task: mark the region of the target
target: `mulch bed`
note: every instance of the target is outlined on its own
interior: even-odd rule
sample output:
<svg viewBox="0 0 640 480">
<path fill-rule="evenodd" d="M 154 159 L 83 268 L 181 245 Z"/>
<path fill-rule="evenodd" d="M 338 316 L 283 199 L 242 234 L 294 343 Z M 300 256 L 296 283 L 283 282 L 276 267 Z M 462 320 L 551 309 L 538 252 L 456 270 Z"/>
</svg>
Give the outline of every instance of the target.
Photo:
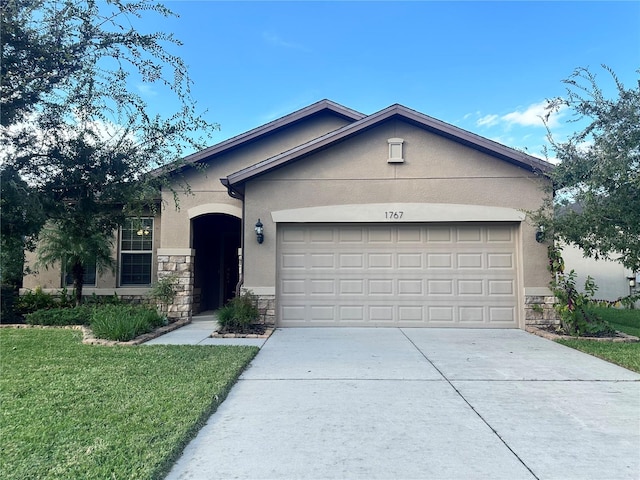
<svg viewBox="0 0 640 480">
<path fill-rule="evenodd" d="M 252 324 L 242 332 L 237 332 L 225 329 L 221 329 L 214 331 L 211 335 L 212 338 L 267 338 L 274 332 L 274 328 L 268 325 L 262 324 Z"/>
<path fill-rule="evenodd" d="M 617 331 L 613 336 L 601 336 L 597 337 L 593 336 L 580 336 L 582 337 L 567 335 L 558 330 L 556 326 L 536 326 L 530 325 L 525 328 L 527 332 L 552 340 L 563 339 L 576 339 L 596 341 L 621 342 L 626 343 L 640 342 L 639 337 L 632 336 L 625 333 Z"/>
</svg>

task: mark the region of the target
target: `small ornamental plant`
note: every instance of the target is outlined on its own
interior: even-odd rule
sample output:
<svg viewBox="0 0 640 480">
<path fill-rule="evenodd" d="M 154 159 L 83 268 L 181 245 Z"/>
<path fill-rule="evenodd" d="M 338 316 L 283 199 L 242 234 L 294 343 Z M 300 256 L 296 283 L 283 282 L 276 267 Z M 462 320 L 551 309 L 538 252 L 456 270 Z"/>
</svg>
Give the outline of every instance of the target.
<svg viewBox="0 0 640 480">
<path fill-rule="evenodd" d="M 574 336 L 590 336 L 597 337 L 615 334 L 615 330 L 597 314 L 594 308 L 598 305 L 594 298 L 597 286 L 591 277 L 587 277 L 584 286 L 584 292 L 580 292 L 576 285 L 576 274 L 573 270 L 566 274 L 564 270 L 564 262 L 562 258 L 560 249 L 554 246 L 549 246 L 549 269 L 553 276 L 550 286 L 556 298 L 555 308 L 559 315 L 562 329 L 564 333 Z"/>
<path fill-rule="evenodd" d="M 244 292 L 243 294 L 235 297 L 228 301 L 222 308 L 217 311 L 218 322 L 222 332 L 229 333 L 245 333 L 249 332 L 253 324 L 257 322 L 260 314 L 257 305 L 257 298 L 250 292 Z"/>
</svg>

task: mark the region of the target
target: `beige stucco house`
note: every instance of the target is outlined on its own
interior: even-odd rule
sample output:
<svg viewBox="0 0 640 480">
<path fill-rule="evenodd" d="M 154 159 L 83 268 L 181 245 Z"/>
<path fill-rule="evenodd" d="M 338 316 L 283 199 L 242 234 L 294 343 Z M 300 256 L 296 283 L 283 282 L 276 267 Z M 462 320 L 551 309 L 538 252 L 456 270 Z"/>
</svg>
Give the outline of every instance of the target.
<svg viewBox="0 0 640 480">
<path fill-rule="evenodd" d="M 536 242 L 536 227 L 527 223 L 524 211 L 537 209 L 542 202 L 541 184 L 552 165 L 397 104 L 367 116 L 325 99 L 286 116 L 187 157 L 173 172 L 177 181 L 188 183 L 191 192 L 181 195 L 179 211 L 173 207 L 172 192 L 166 192 L 161 213 L 141 224 L 130 225 L 119 232 L 117 257 L 120 264 L 116 276 L 98 277 L 85 293 L 143 295 L 157 277 L 173 273 L 179 277 L 180 293 L 172 310 L 177 317 L 217 309 L 240 288 L 251 291 L 260 298 L 268 320 L 280 326 L 380 326 L 524 328 L 525 324 L 543 321 L 546 316 L 534 303 L 549 308 L 546 246 Z M 44 272 L 25 280 L 25 286 L 60 287 L 64 279 L 60 272 Z M 261 237 L 255 232 L 258 222 L 263 226 Z"/>
</svg>

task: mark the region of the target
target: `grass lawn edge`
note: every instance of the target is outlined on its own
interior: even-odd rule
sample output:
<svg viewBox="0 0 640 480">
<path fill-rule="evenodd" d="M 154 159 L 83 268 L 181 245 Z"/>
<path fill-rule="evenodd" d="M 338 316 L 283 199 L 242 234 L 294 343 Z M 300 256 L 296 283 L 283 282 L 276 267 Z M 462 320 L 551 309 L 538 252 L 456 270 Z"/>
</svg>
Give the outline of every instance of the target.
<svg viewBox="0 0 640 480">
<path fill-rule="evenodd" d="M 210 405 L 202 413 L 190 429 L 186 431 L 184 436 L 181 441 L 177 443 L 173 451 L 169 452 L 164 462 L 160 464 L 154 473 L 154 478 L 162 478 L 166 477 L 182 454 L 189 443 L 196 437 L 198 433 L 205 425 L 210 417 L 216 412 L 218 408 L 226 399 L 232 388 L 260 350 L 256 350 L 243 369 L 239 370 L 234 378 L 231 378 L 219 395 L 213 397 Z"/>
<path fill-rule="evenodd" d="M 259 347 L 241 347 L 245 352 L 243 356 L 243 364 L 239 364 L 237 369 L 227 371 L 226 379 L 218 383 L 216 388 L 202 398 L 197 409 L 193 410 L 189 421 L 184 421 L 182 427 L 174 431 L 173 440 L 165 443 L 165 447 L 163 452 L 158 451 L 155 461 L 147 464 L 147 478 L 165 478 L 182 454 L 189 443 L 193 439 L 226 399 L 229 393 L 240 377 L 253 360 L 259 351 Z M 166 347 L 161 345 L 147 346 L 134 346 L 116 346 L 113 352 L 128 350 L 132 352 L 136 351 L 157 351 Z M 81 343 L 81 333 L 78 328 L 48 327 L 52 330 L 62 331 L 66 330 L 70 333 L 74 330 L 75 341 L 70 339 L 67 343 Z M 104 351 L 105 345 L 85 344 L 85 349 L 93 350 L 95 348 L 97 352 L 111 351 L 109 347 Z M 220 348 L 230 348 L 225 346 L 202 346 L 194 347 L 199 349 Z M 9 345 L 8 341 L 12 338 L 3 336 L 3 348 Z M 28 330 L 20 327 L 4 330 L 8 335 L 10 330 Z M 44 335 L 45 328 L 39 327 L 32 330 L 41 330 Z M 18 345 L 18 351 L 24 350 L 23 345 Z M 17 349 L 13 347 L 11 350 L 7 349 L 5 353 Z M 46 347 L 42 351 L 51 351 Z M 190 349 L 194 346 L 185 346 Z M 137 357 L 134 353 L 131 357 Z"/>
</svg>

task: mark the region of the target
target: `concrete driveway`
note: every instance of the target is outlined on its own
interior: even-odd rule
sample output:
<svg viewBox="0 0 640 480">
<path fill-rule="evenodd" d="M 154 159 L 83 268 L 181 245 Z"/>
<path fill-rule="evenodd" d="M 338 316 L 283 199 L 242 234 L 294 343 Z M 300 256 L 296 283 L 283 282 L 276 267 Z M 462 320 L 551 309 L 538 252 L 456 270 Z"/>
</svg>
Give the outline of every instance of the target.
<svg viewBox="0 0 640 480">
<path fill-rule="evenodd" d="M 277 329 L 207 424 L 190 444 L 167 478 L 172 479 L 571 479 L 640 479 L 640 375 L 519 330 L 404 329 L 390 328 L 297 329 Z"/>
</svg>

